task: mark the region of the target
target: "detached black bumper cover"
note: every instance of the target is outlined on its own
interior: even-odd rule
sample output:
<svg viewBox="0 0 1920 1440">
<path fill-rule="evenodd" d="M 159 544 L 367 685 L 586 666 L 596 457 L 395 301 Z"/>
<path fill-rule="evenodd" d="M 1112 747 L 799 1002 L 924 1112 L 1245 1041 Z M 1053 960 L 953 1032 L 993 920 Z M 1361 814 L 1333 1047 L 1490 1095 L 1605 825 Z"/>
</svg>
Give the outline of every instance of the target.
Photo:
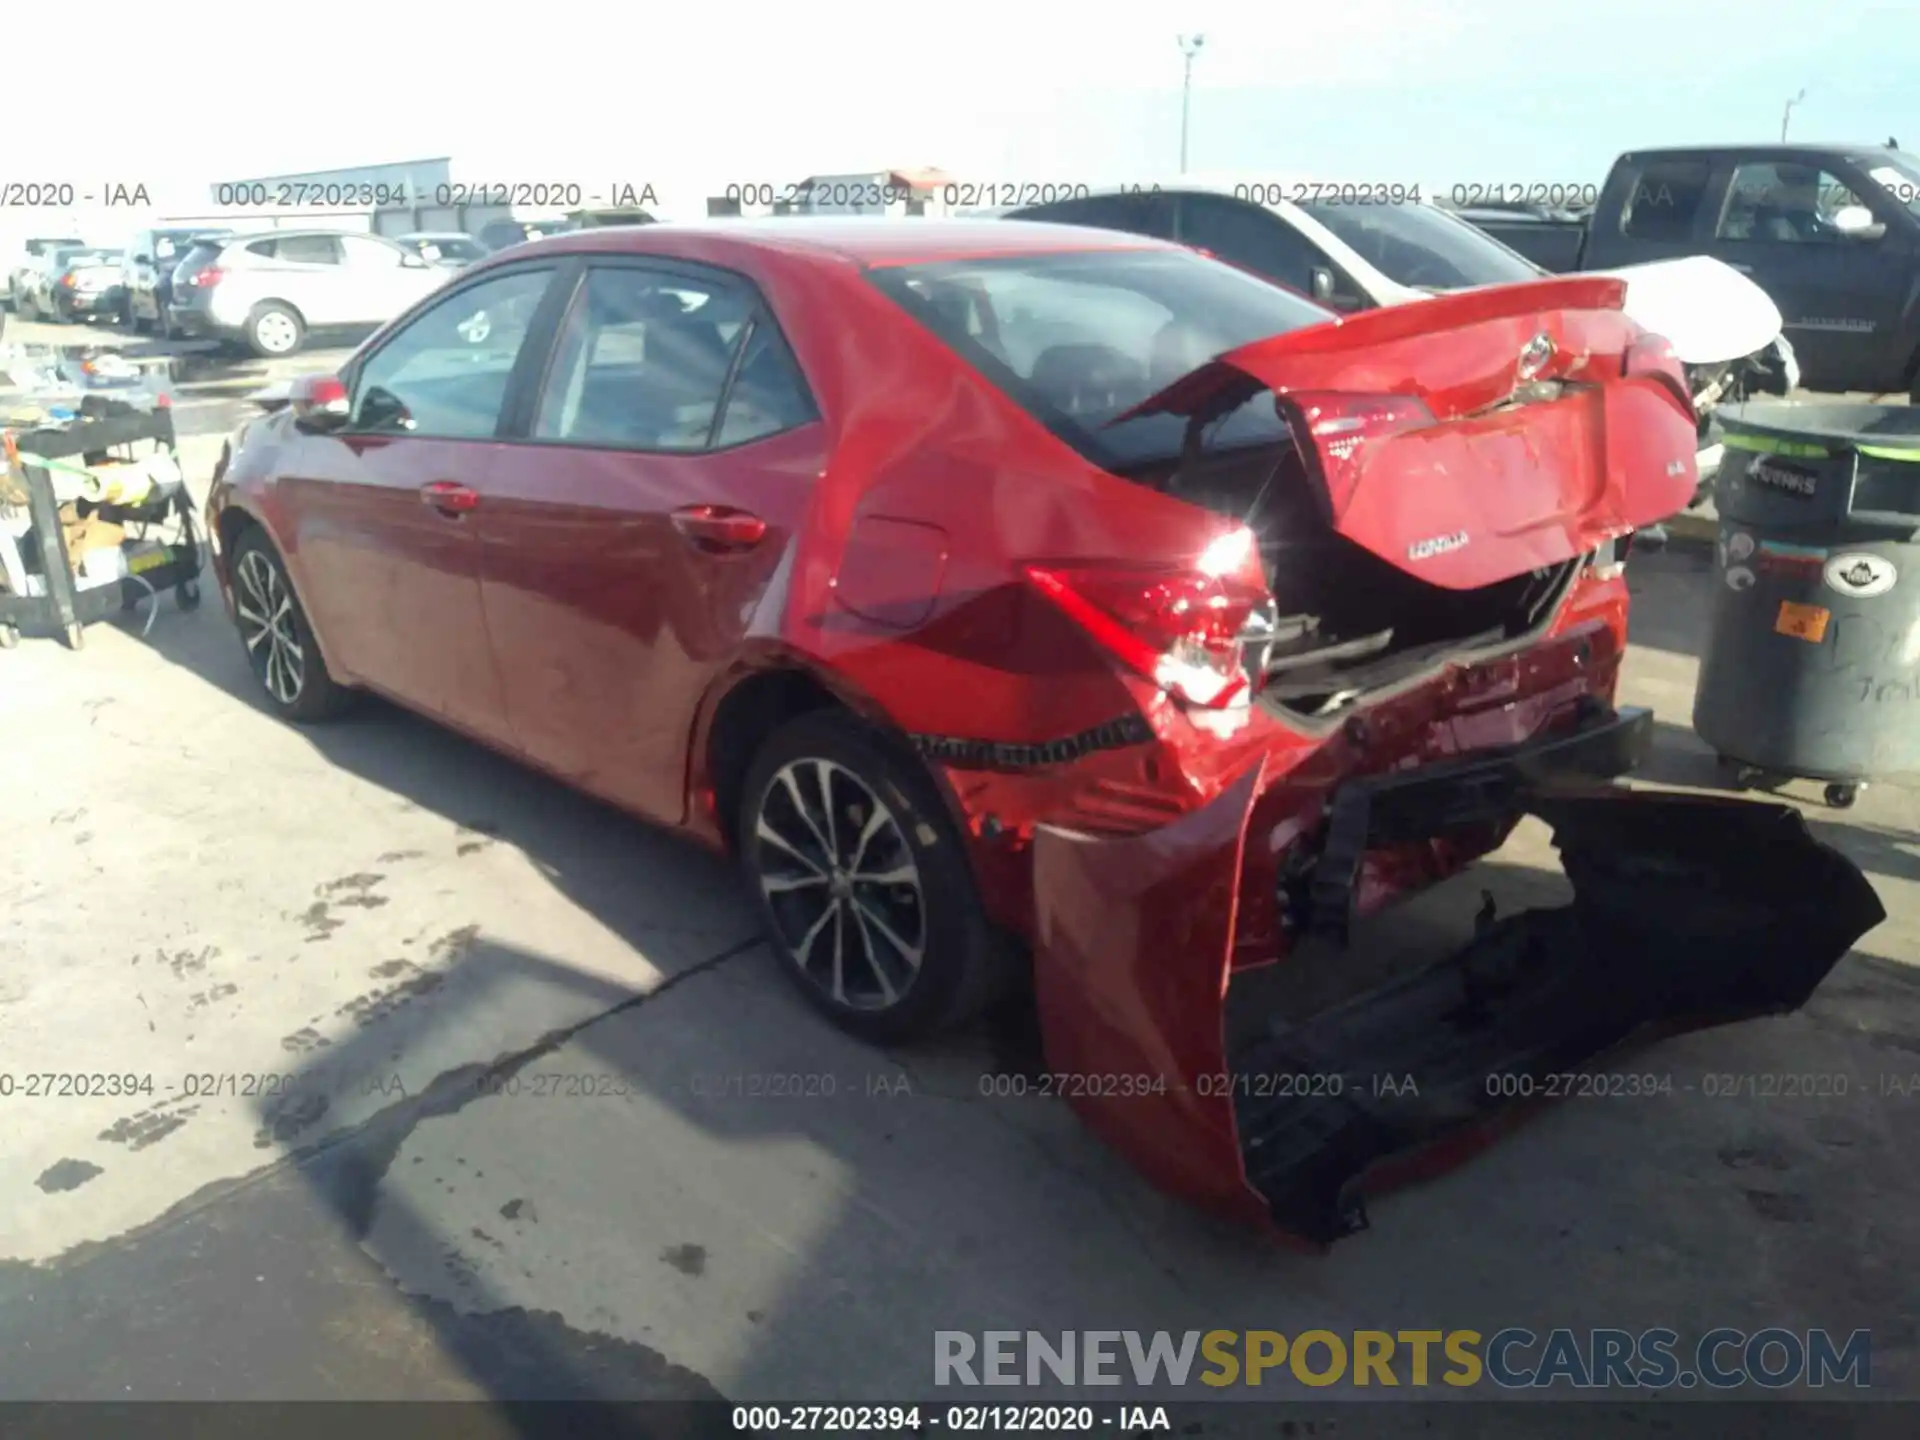
<svg viewBox="0 0 1920 1440">
<path fill-rule="evenodd" d="M 1856 941 L 1886 918 L 1881 902 L 1857 865 L 1813 836 L 1800 813 L 1789 806 L 1722 797 L 1637 791 L 1567 779 L 1565 767 L 1533 784 L 1529 764 L 1493 760 L 1446 777 L 1427 770 L 1354 801 L 1345 816 L 1370 815 L 1369 839 L 1379 844 L 1417 823 L 1503 804 L 1535 814 L 1550 825 L 1575 897 L 1570 905 L 1483 920 L 1472 943 L 1442 961 L 1256 1040 L 1230 1061 L 1241 1075 L 1339 1074 L 1347 1078 L 1340 1094 L 1267 1098 L 1254 1086 L 1236 1097 L 1235 1118 L 1248 1180 L 1266 1200 L 1275 1225 L 1322 1245 L 1367 1224 L 1357 1181 L 1380 1162 L 1484 1131 L 1521 1096 L 1546 1094 L 1550 1080 L 1633 1042 L 1800 1007 Z M 1337 874 L 1315 877 L 1316 902 L 1338 900 Z"/>
</svg>

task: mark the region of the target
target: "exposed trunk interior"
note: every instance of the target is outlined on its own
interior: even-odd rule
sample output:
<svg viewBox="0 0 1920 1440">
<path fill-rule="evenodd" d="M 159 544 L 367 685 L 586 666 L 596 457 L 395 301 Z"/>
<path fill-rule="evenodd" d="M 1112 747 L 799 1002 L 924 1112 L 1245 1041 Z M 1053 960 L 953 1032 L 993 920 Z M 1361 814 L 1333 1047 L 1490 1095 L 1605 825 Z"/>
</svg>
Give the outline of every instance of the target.
<svg viewBox="0 0 1920 1440">
<path fill-rule="evenodd" d="M 1290 440 L 1214 454 L 1202 454 L 1131 472 L 1128 478 L 1245 522 L 1257 537 L 1274 606 L 1246 635 L 1249 673 L 1261 702 L 1307 718 L 1334 714 L 1362 695 L 1404 683 L 1447 658 L 1519 641 L 1551 620 L 1580 561 L 1524 573 L 1478 589 L 1452 590 L 1428 584 L 1341 535 L 1331 525 L 1302 456 Z"/>
</svg>

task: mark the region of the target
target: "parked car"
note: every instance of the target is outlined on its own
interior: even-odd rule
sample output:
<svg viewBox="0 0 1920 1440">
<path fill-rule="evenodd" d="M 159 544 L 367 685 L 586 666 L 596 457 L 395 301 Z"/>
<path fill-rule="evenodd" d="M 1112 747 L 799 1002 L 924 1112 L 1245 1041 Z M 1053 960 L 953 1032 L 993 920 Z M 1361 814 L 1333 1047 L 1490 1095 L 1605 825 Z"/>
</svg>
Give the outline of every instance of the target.
<svg viewBox="0 0 1920 1440">
<path fill-rule="evenodd" d="M 7 273 L 7 302 L 22 319 L 31 318 L 21 312 L 21 304 L 33 284 L 33 276 L 42 262 L 55 251 L 65 249 L 71 250 L 84 248 L 86 243 L 81 237 L 33 237 L 24 241 L 20 249 L 15 255 Z"/>
<path fill-rule="evenodd" d="M 463 232 L 412 232 L 391 237 L 399 244 L 411 250 L 430 263 L 458 269 L 484 258 L 493 252 L 476 238 Z"/>
<path fill-rule="evenodd" d="M 118 313 L 121 252 L 93 247 L 71 248 L 63 247 L 46 254 L 29 274 L 22 318 L 44 318 L 61 324 L 88 318 L 112 316 Z"/>
<path fill-rule="evenodd" d="M 120 315 L 121 323 L 139 333 L 158 327 L 164 334 L 167 308 L 171 301 L 173 272 L 198 240 L 212 242 L 234 234 L 230 227 L 173 227 L 139 230 L 128 243 L 122 268 L 123 301 Z"/>
<path fill-rule="evenodd" d="M 1579 270 L 1588 227 L 1593 213 L 1592 207 L 1569 208 L 1515 202 L 1456 205 L 1441 201 L 1443 208 L 1551 273 L 1567 273 Z"/>
<path fill-rule="evenodd" d="M 1050 1071 L 1093 1079 L 1063 1092 L 1097 1130 L 1173 1191 L 1322 1244 L 1356 1225 L 1356 1177 L 1380 1158 L 1469 1132 L 1504 1104 L 1628 1037 L 1796 1006 L 1882 912 L 1868 882 L 1788 805 L 1608 786 L 1645 748 L 1652 717 L 1612 705 L 1626 634 L 1625 541 L 1691 492 L 1693 415 L 1672 349 L 1624 315 L 1625 281 L 1582 277 L 1479 290 L 1348 318 L 1181 246 L 1067 226 L 810 218 L 591 231 L 513 248 L 472 267 L 368 341 L 338 375 L 300 377 L 228 443 L 210 486 L 219 580 L 265 703 L 290 720 L 321 720 L 367 688 L 736 858 L 780 965 L 810 1003 L 855 1035 L 895 1043 L 962 1021 L 1014 984 L 1035 986 Z M 1275 961 L 1352 976 L 1337 941 L 1367 930 L 1363 916 L 1488 852 L 1529 809 L 1553 825 L 1577 891 L 1572 906 L 1492 920 L 1453 958 L 1278 1026 L 1258 968 Z M 1266 1075 L 1344 1076 L 1344 1088 L 1267 1086 Z"/>
<path fill-rule="evenodd" d="M 481 227 L 478 238 L 493 252 L 533 240 L 571 232 L 576 228 L 566 221 L 558 219 L 535 221 L 505 219 L 489 222 Z"/>
<path fill-rule="evenodd" d="M 1097 225 L 1182 241 L 1312 296 L 1343 314 L 1477 287 L 1526 282 L 1546 275 L 1542 268 L 1436 205 L 1422 201 L 1373 204 L 1286 197 L 1322 193 L 1309 184 L 1182 178 L 1156 189 L 1113 191 L 1007 212 L 1008 218 Z M 1756 393 L 1783 393 L 1799 379 L 1790 348 L 1782 343 L 1780 314 L 1759 288 L 1717 261 L 1694 259 L 1609 270 L 1628 282 L 1627 314 L 1675 344 L 1696 408 L 1696 466 L 1705 485 L 1723 454 L 1711 426 L 1718 405 Z"/>
<path fill-rule="evenodd" d="M 1681 256 L 1712 256 L 1749 276 L 1777 304 L 1807 387 L 1831 391 L 1906 392 L 1920 401 L 1920 158 L 1894 147 L 1757 144 L 1629 151 L 1615 162 L 1589 216 L 1478 213 L 1469 218 L 1497 238 L 1533 252 L 1571 257 L 1552 269 L 1585 272 Z"/>
<path fill-rule="evenodd" d="M 446 281 L 449 272 L 388 239 L 367 234 L 318 230 L 281 230 L 263 234 L 228 236 L 195 245 L 174 272 L 167 322 L 172 333 L 245 345 L 256 355 L 272 359 L 297 353 L 313 333 L 368 328 L 385 322 Z"/>
</svg>

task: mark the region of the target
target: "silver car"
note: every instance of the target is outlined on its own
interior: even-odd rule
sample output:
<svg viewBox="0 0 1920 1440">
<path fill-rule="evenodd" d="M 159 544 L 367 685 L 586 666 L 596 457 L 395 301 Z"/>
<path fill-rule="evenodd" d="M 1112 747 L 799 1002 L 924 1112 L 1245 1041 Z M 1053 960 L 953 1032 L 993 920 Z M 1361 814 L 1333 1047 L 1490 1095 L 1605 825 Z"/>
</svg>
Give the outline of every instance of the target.
<svg viewBox="0 0 1920 1440">
<path fill-rule="evenodd" d="M 172 334 L 243 344 L 260 357 L 275 358 L 298 352 L 314 332 L 371 328 L 387 321 L 448 280 L 454 273 L 383 237 L 362 233 L 314 230 L 281 230 L 259 234 L 222 237 L 196 245 L 174 270 L 168 320 Z"/>
</svg>

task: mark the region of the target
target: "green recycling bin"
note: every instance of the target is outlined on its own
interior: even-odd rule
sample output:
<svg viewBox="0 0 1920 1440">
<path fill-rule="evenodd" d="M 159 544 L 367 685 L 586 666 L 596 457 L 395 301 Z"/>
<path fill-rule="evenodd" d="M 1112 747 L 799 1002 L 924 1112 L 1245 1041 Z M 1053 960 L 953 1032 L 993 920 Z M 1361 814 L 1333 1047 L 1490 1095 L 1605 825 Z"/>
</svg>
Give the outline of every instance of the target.
<svg viewBox="0 0 1920 1440">
<path fill-rule="evenodd" d="M 1694 729 L 1716 752 L 1737 788 L 1765 787 L 1794 777 L 1824 781 L 1828 804 L 1850 806 L 1859 788 L 1877 776 L 1920 770 L 1920 407 L 1763 401 L 1727 407 L 1718 414 L 1727 450 L 1713 492 L 1720 525 L 1714 561 L 1712 609 L 1693 710 Z"/>
</svg>

